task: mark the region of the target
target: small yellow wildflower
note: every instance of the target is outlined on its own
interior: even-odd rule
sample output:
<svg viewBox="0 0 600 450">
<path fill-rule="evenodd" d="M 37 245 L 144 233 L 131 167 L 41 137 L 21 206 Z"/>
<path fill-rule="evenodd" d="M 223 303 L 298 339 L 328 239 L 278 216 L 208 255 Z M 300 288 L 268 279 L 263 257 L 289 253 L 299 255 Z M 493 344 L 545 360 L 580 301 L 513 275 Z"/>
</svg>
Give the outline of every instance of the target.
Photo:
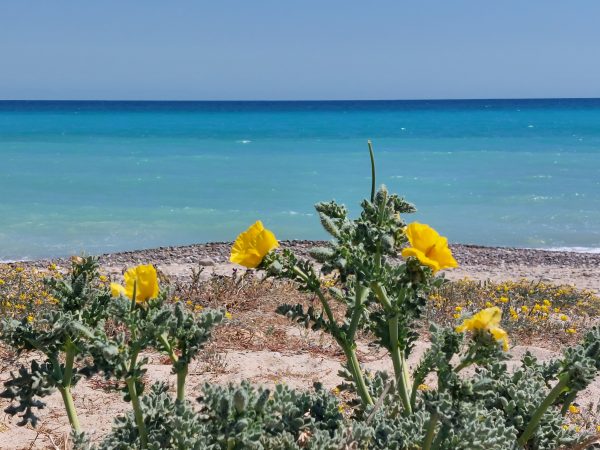
<svg viewBox="0 0 600 450">
<path fill-rule="evenodd" d="M 575 405 L 571 404 L 569 407 L 569 412 L 572 414 L 578 414 L 580 413 L 580 409 Z"/>
<path fill-rule="evenodd" d="M 426 384 L 422 384 L 418 385 L 417 389 L 420 391 L 426 391 L 430 389 L 430 387 Z"/>
<path fill-rule="evenodd" d="M 576 329 L 574 328 L 569 328 L 565 330 L 567 334 L 574 334 L 576 333 Z"/>
<path fill-rule="evenodd" d="M 27 320 L 30 324 L 31 323 L 34 321 L 34 316 L 32 315 L 28 315 Z"/>
<path fill-rule="evenodd" d="M 265 229 L 261 221 L 257 221 L 245 231 L 238 235 L 231 249 L 230 261 L 234 263 L 239 264 L 248 268 L 257 268 L 267 254 L 279 246 L 279 244 L 274 234 L 270 230 Z"/>
<path fill-rule="evenodd" d="M 104 283 L 106 283 L 108 281 L 108 277 L 104 275 L 100 275 L 99 278 L 100 281 Z"/>
<path fill-rule="evenodd" d="M 125 281 L 125 286 L 112 282 L 110 286 L 113 297 L 125 296 L 131 299 L 133 297 L 134 285 L 136 294 L 136 303 L 141 303 L 158 296 L 159 290 L 158 280 L 156 270 L 152 265 L 142 265 L 128 269 L 124 275 Z"/>
<path fill-rule="evenodd" d="M 24 268 L 19 266 L 20 267 L 18 267 L 15 269 L 17 273 L 20 273 L 24 271 Z"/>
<path fill-rule="evenodd" d="M 340 393 L 340 389 L 337 387 L 333 387 L 335 388 L 331 389 L 331 393 L 335 396 L 339 396 Z"/>
<path fill-rule="evenodd" d="M 487 301 L 485 304 L 486 308 L 490 308 L 494 306 L 493 305 L 490 301 Z"/>
<path fill-rule="evenodd" d="M 499 302 L 502 303 L 507 303 L 509 302 L 509 298 L 504 296 L 502 296 L 499 298 Z"/>
<path fill-rule="evenodd" d="M 560 315 L 559 319 L 562 321 L 568 321 L 568 316 L 567 316 L 563 314 L 561 315 Z"/>
<path fill-rule="evenodd" d="M 506 331 L 499 327 L 501 319 L 502 311 L 497 307 L 493 307 L 482 310 L 469 319 L 465 320 L 462 325 L 458 326 L 455 331 L 459 332 L 481 330 L 488 330 L 496 340 L 502 343 L 504 351 L 507 351 L 509 346 L 508 337 Z"/>
<path fill-rule="evenodd" d="M 463 308 L 463 307 L 460 306 L 456 306 L 455 309 L 456 312 L 461 312 Z"/>
<path fill-rule="evenodd" d="M 441 236 L 432 228 L 428 225 L 414 222 L 406 226 L 405 233 L 410 243 L 410 247 L 403 249 L 402 254 L 403 258 L 416 257 L 422 264 L 431 268 L 434 273 L 441 269 L 458 267 L 458 263 L 454 258 L 448 246 L 447 238 Z"/>
<path fill-rule="evenodd" d="M 230 312 L 226 312 L 225 314 L 225 318 L 231 320 L 232 318 L 232 314 Z"/>
<path fill-rule="evenodd" d="M 552 302 L 550 300 L 546 299 L 544 299 L 543 302 L 544 305 L 549 307 L 550 305 L 551 307 Z"/>
<path fill-rule="evenodd" d="M 534 306 L 533 311 L 536 311 L 537 312 L 541 310 L 541 305 L 536 303 Z"/>
<path fill-rule="evenodd" d="M 57 269 L 57 268 L 56 264 L 52 263 L 51 263 L 48 268 L 51 271 L 56 271 Z"/>
<path fill-rule="evenodd" d="M 453 316 L 453 318 L 458 319 L 461 317 L 461 314 L 457 313 L 454 313 Z"/>
<path fill-rule="evenodd" d="M 6 282 L 2 279 L 0 279 L 0 286 L 4 285 L 5 283 Z"/>
<path fill-rule="evenodd" d="M 526 305 L 522 305 L 524 306 L 521 306 L 521 310 L 523 313 L 527 313 L 529 310 L 529 309 Z"/>
</svg>

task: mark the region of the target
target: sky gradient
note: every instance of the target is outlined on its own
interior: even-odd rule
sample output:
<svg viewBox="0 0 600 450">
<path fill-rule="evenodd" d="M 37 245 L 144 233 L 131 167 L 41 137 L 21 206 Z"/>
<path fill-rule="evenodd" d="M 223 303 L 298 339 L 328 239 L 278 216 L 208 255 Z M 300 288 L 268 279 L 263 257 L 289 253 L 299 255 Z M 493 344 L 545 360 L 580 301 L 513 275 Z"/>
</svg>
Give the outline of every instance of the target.
<svg viewBox="0 0 600 450">
<path fill-rule="evenodd" d="M 505 0 L 497 2 L 477 0 L 429 1 L 281 0 L 157 1 L 107 0 L 100 2 L 6 0 L 0 3 L 0 99 L 124 99 L 128 100 L 373 99 L 600 97 L 600 60 L 598 56 L 600 3 L 595 0 L 564 2 L 541 0 Z"/>
</svg>

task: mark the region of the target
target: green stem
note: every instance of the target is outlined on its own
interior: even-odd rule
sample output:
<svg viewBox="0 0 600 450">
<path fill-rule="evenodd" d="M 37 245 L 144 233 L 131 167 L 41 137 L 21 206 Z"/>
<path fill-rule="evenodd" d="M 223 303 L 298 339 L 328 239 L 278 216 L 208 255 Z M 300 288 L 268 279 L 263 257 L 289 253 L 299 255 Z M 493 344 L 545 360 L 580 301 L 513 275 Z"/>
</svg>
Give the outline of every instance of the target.
<svg viewBox="0 0 600 450">
<path fill-rule="evenodd" d="M 129 377 L 126 381 L 130 398 L 131 398 L 132 406 L 134 414 L 135 421 L 137 426 L 140 438 L 140 446 L 142 449 L 146 449 L 148 441 L 146 428 L 143 415 L 141 406 L 138 395 L 137 395 L 135 379 Z"/>
<path fill-rule="evenodd" d="M 390 349 L 398 391 L 404 408 L 405 414 L 409 415 L 412 413 L 412 409 L 410 399 L 409 376 L 405 359 L 403 353 L 399 347 L 398 334 L 398 316 L 395 316 L 388 321 L 390 340 Z"/>
<path fill-rule="evenodd" d="M 355 335 L 359 321 L 362 314 L 362 306 L 369 292 L 368 288 L 359 284 L 357 284 L 355 288 L 355 301 L 354 308 L 350 324 L 349 326 L 347 339 L 351 343 L 354 339 Z"/>
<path fill-rule="evenodd" d="M 186 378 L 188 374 L 188 366 L 186 363 L 177 373 L 177 400 L 181 402 L 185 401 L 185 386 Z"/>
<path fill-rule="evenodd" d="M 439 415 L 437 413 L 433 413 L 429 421 L 427 433 L 423 442 L 422 450 L 431 450 L 432 443 L 435 436 L 435 431 L 437 423 L 439 419 Z"/>
<path fill-rule="evenodd" d="M 338 326 L 328 301 L 322 292 L 318 286 L 316 289 L 310 290 L 318 296 L 327 316 L 328 320 L 329 320 L 332 333 L 337 342 L 342 346 L 343 338 L 341 332 Z M 294 266 L 293 271 L 304 281 L 308 281 L 308 275 L 302 271 L 298 266 Z"/>
<path fill-rule="evenodd" d="M 370 199 L 372 204 L 374 202 L 376 186 L 376 172 L 374 154 L 372 143 L 369 139 L 368 141 L 368 145 L 370 157 L 371 167 L 371 195 Z"/>
<path fill-rule="evenodd" d="M 66 352 L 65 367 L 64 372 L 62 375 L 62 382 L 59 388 L 67 414 L 72 429 L 79 432 L 80 430 L 80 426 L 71 391 L 74 361 L 77 351 L 76 347 L 69 339 L 66 345 L 65 354 Z"/>
<path fill-rule="evenodd" d="M 564 417 L 568 411 L 570 406 L 575 399 L 578 393 L 578 391 L 574 390 L 573 391 L 569 393 L 565 399 L 564 403 L 561 410 L 561 413 Z"/>
<path fill-rule="evenodd" d="M 350 339 L 342 333 L 336 321 L 328 301 L 325 296 L 319 288 L 312 291 L 318 296 L 329 321 L 330 331 L 336 341 L 342 348 L 346 356 L 349 369 L 354 380 L 358 392 L 364 405 L 372 405 L 373 401 L 367 389 L 363 374 L 355 352 L 353 339 Z M 308 281 L 308 275 L 302 271 L 299 267 L 295 266 L 292 270 L 304 281 Z M 352 322 L 356 322 L 354 326 L 354 331 L 348 334 L 353 336 L 360 317 L 360 312 L 357 314 L 355 309 L 356 319 L 353 314 Z M 362 303 L 368 292 L 366 288 L 362 287 L 366 291 L 359 296 L 357 291 L 357 302 L 359 297 Z"/>
<path fill-rule="evenodd" d="M 567 385 L 570 379 L 569 374 L 565 374 L 559 378 L 559 382 L 557 384 L 551 391 L 537 409 L 534 413 L 526 428 L 520 437 L 518 438 L 517 443 L 523 448 L 537 429 L 542 418 L 547 409 L 553 404 L 560 394 L 561 394 L 567 389 Z"/>
<path fill-rule="evenodd" d="M 167 335 L 164 333 L 159 336 L 159 340 L 164 347 L 170 359 L 175 372 L 177 376 L 177 400 L 184 402 L 185 396 L 185 386 L 186 378 L 188 374 L 188 365 L 186 364 L 182 366 L 177 364 L 179 359 L 170 343 L 168 341 Z"/>
<path fill-rule="evenodd" d="M 403 352 L 399 347 L 398 330 L 398 324 L 399 320 L 398 315 L 396 315 L 388 320 L 389 333 L 390 337 L 390 351 L 394 368 L 396 381 L 401 400 L 403 404 L 406 415 L 412 414 L 411 397 L 410 376 Z M 371 287 L 385 310 L 388 314 L 392 314 L 393 308 L 390 300 L 384 287 L 378 282 L 372 282 Z"/>
<path fill-rule="evenodd" d="M 356 355 L 355 349 L 346 345 L 342 346 L 348 362 L 348 366 L 351 372 L 358 393 L 364 406 L 373 405 L 374 403 L 369 393 L 360 364 Z"/>
<path fill-rule="evenodd" d="M 59 388 L 67 414 L 70 424 L 73 430 L 77 432 L 81 430 L 73 399 L 70 388 L 70 386 L 65 387 L 61 385 Z"/>
</svg>

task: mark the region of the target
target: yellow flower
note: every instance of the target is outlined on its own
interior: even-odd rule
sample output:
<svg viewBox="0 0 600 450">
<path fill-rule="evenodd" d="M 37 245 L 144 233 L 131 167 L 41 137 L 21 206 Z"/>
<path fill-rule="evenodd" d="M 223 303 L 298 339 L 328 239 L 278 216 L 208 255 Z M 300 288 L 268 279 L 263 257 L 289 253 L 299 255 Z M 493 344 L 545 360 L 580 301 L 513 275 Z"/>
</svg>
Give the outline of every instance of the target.
<svg viewBox="0 0 600 450">
<path fill-rule="evenodd" d="M 462 325 L 458 326 L 456 329 L 457 332 L 463 332 L 467 330 L 471 331 L 482 330 L 480 331 L 486 330 L 490 332 L 495 339 L 503 344 L 503 348 L 506 352 L 508 349 L 508 336 L 505 330 L 499 327 L 502 313 L 498 307 L 490 307 L 479 312 L 470 318 L 465 320 Z"/>
<path fill-rule="evenodd" d="M 530 309 L 526 306 L 524 304 L 521 308 L 521 310 L 522 312 L 527 313 L 529 310 Z"/>
<path fill-rule="evenodd" d="M 2 279 L 0 279 L 0 286 L 5 284 L 5 281 Z"/>
<path fill-rule="evenodd" d="M 502 303 L 508 303 L 509 301 L 509 299 L 507 297 L 503 296 L 501 296 L 499 300 Z"/>
<path fill-rule="evenodd" d="M 580 409 L 576 406 L 572 404 L 569 407 L 569 412 L 572 414 L 578 414 L 580 413 Z"/>
<path fill-rule="evenodd" d="M 104 275 L 100 275 L 102 276 L 99 276 L 99 280 L 104 283 L 108 281 L 108 277 Z"/>
<path fill-rule="evenodd" d="M 568 316 L 567 316 L 563 314 L 561 315 L 560 315 L 559 319 L 562 321 L 568 321 Z"/>
<path fill-rule="evenodd" d="M 116 283 L 110 283 L 112 297 L 125 296 L 131 299 L 133 296 L 134 285 L 135 285 L 136 297 L 135 301 L 138 303 L 144 302 L 149 299 L 157 297 L 159 293 L 159 288 L 157 274 L 155 268 L 151 265 L 142 265 L 128 269 L 124 275 L 125 281 L 125 287 Z"/>
<path fill-rule="evenodd" d="M 405 232 L 411 246 L 402 250 L 402 256 L 406 258 L 411 256 L 415 257 L 423 264 L 431 268 L 434 273 L 440 269 L 458 267 L 458 263 L 454 258 L 448 246 L 447 238 L 440 236 L 434 229 L 427 225 L 416 222 L 407 225 Z"/>
<path fill-rule="evenodd" d="M 238 235 L 233 245 L 231 252 L 230 261 L 239 264 L 248 268 L 254 268 L 260 265 L 265 256 L 271 251 L 278 247 L 279 244 L 274 234 L 270 231 L 265 229 L 261 221 L 257 221 L 245 231 Z"/>
<path fill-rule="evenodd" d="M 455 309 L 456 312 L 461 312 L 463 308 L 460 306 L 456 306 Z"/>
<path fill-rule="evenodd" d="M 488 300 L 485 304 L 486 307 L 489 308 L 493 306 L 493 304 L 489 301 Z"/>
<path fill-rule="evenodd" d="M 576 333 L 576 329 L 573 328 L 569 328 L 565 330 L 567 334 L 574 334 Z"/>
<path fill-rule="evenodd" d="M 418 385 L 417 389 L 420 391 L 426 391 L 430 389 L 428 385 L 426 384 L 422 384 Z"/>
<path fill-rule="evenodd" d="M 27 320 L 30 324 L 31 323 L 35 320 L 34 319 L 33 315 L 28 315 Z"/>
<path fill-rule="evenodd" d="M 230 312 L 226 312 L 225 314 L 225 318 L 231 320 L 232 318 L 232 314 Z"/>
</svg>

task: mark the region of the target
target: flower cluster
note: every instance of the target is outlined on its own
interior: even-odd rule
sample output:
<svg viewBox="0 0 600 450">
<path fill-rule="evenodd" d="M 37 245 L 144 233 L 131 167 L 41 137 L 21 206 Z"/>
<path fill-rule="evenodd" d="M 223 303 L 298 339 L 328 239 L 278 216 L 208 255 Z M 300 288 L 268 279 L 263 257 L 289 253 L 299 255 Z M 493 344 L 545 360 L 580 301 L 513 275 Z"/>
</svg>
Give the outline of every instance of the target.
<svg viewBox="0 0 600 450">
<path fill-rule="evenodd" d="M 559 341 L 569 342 L 595 324 L 600 314 L 600 297 L 588 290 L 580 290 L 568 285 L 559 285 L 522 279 L 517 281 L 483 282 L 467 279 L 447 283 L 431 293 L 427 314 L 430 320 L 446 324 L 451 324 L 483 308 L 497 307 L 505 318 L 503 326 L 520 340 L 527 340 L 537 336 L 546 336 L 552 332 Z"/>
</svg>

